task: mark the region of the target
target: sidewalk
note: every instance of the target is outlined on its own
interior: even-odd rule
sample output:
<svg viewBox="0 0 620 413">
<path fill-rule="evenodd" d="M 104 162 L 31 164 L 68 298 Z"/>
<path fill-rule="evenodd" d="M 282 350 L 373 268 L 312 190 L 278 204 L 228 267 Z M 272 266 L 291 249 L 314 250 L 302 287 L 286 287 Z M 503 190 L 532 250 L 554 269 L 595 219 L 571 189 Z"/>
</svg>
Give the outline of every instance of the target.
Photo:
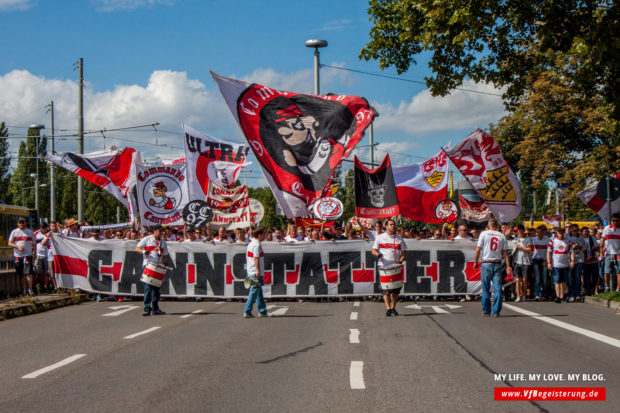
<svg viewBox="0 0 620 413">
<path fill-rule="evenodd" d="M 0 320 L 22 316 L 41 312 L 57 308 L 80 303 L 88 300 L 88 294 L 80 292 L 64 292 L 44 294 L 33 296 L 24 296 L 8 299 L 0 302 Z"/>
</svg>

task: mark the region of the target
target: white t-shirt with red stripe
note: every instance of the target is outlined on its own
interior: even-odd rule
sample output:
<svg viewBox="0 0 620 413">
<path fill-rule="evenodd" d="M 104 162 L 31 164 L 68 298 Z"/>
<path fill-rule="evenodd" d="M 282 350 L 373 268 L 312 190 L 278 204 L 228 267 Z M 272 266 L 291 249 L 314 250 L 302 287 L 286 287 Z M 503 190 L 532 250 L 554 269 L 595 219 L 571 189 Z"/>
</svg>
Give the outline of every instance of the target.
<svg viewBox="0 0 620 413">
<path fill-rule="evenodd" d="M 248 276 L 257 276 L 258 272 L 255 263 L 254 259 L 257 258 L 259 259 L 260 274 L 264 274 L 264 253 L 261 244 L 257 239 L 253 239 L 247 246 L 246 257 L 246 267 Z"/>
<path fill-rule="evenodd" d="M 616 255 L 620 254 L 620 227 L 616 228 L 612 228 L 611 226 L 607 226 L 603 231 L 602 237 L 605 239 L 605 244 L 606 254 L 612 255 Z"/>
<path fill-rule="evenodd" d="M 229 237 L 223 238 L 222 238 L 219 236 L 218 236 L 213 239 L 214 242 L 225 242 L 232 243 L 233 241 L 233 239 Z"/>
<path fill-rule="evenodd" d="M 42 245 L 42 243 L 45 239 L 49 239 L 50 235 L 50 231 L 44 234 L 41 230 L 37 230 L 34 234 L 37 245 L 37 257 L 46 257 L 48 261 L 52 261 L 53 257 L 51 245 L 51 241 L 47 241 L 47 245 Z"/>
<path fill-rule="evenodd" d="M 136 247 L 143 249 L 145 252 L 143 263 L 143 267 L 150 263 L 159 265 L 163 264 L 163 257 L 168 255 L 168 250 L 166 241 L 162 236 L 159 241 L 155 239 L 153 235 L 149 235 L 141 240 Z M 148 255 L 146 254 L 148 251 Z"/>
<path fill-rule="evenodd" d="M 16 244 L 23 247 L 22 251 L 14 247 L 14 257 L 24 257 L 33 255 L 33 246 L 35 242 L 35 238 L 34 234 L 31 229 L 26 228 L 23 230 L 16 228 L 10 234 L 8 241 Z"/>
<path fill-rule="evenodd" d="M 501 262 L 504 251 L 508 251 L 508 244 L 505 236 L 500 232 L 492 230 L 488 230 L 481 233 L 477 243 L 477 247 L 481 248 L 482 253 L 481 260 L 483 262 Z"/>
<path fill-rule="evenodd" d="M 546 260 L 546 254 L 549 242 L 549 238 L 545 235 L 541 240 L 537 236 L 531 238 L 533 246 L 533 252 L 532 259 L 539 259 Z"/>
<path fill-rule="evenodd" d="M 391 265 L 399 263 L 400 258 L 403 246 L 403 241 L 401 237 L 397 235 L 390 236 L 387 232 L 383 232 L 376 237 L 372 248 L 378 251 L 382 256 L 378 261 L 379 267 L 387 267 Z"/>
<path fill-rule="evenodd" d="M 571 244 L 565 240 L 560 240 L 556 238 L 549 241 L 547 251 L 552 253 L 552 266 L 559 268 L 565 268 L 569 267 L 570 263 L 570 253 L 572 249 Z"/>
</svg>

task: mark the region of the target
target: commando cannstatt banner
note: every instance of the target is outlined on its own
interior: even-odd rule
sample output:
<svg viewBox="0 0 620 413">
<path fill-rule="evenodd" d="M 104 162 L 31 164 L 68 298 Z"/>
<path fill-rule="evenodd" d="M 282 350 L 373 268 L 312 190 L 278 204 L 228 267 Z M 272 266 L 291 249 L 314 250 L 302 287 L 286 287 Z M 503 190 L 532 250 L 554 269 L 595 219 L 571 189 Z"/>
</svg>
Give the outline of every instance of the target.
<svg viewBox="0 0 620 413">
<path fill-rule="evenodd" d="M 265 274 L 264 294 L 268 297 L 294 297 L 372 295 L 381 293 L 375 258 L 371 253 L 372 242 L 361 241 L 335 241 L 287 243 L 264 242 Z M 53 235 L 54 266 L 59 286 L 65 288 L 78 288 L 88 292 L 118 295 L 135 295 L 144 293 L 141 280 L 143 256 L 134 251 L 137 241 L 110 240 L 101 241 L 70 238 Z M 244 287 L 246 246 L 242 244 L 186 242 L 168 242 L 170 258 L 167 264 L 169 268 L 161 291 L 162 295 L 184 297 L 246 297 L 248 290 Z M 474 242 L 466 240 L 452 241 L 406 239 L 405 280 L 402 295 L 438 295 L 477 294 L 481 292 L 480 272 L 473 269 Z"/>
</svg>

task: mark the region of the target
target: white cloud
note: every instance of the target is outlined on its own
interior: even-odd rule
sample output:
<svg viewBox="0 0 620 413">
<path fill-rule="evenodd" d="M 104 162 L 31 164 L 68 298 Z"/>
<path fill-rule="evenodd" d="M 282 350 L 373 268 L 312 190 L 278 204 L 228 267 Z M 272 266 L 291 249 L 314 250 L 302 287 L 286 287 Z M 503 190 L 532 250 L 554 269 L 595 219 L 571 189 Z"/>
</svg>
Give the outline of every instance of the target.
<svg viewBox="0 0 620 413">
<path fill-rule="evenodd" d="M 87 85 L 84 95 L 85 130 L 111 129 L 159 122 L 157 135 L 151 128 L 141 132 L 106 132 L 105 145 L 133 146 L 151 156 L 157 152 L 163 153 L 167 158 L 183 154 L 183 145 L 180 128 L 183 122 L 212 133 L 234 130 L 233 119 L 217 91 L 208 89 L 198 80 L 188 78 L 185 72 L 153 71 L 146 86 L 132 85 L 118 85 L 111 90 L 100 92 L 91 92 L 92 88 Z M 42 123 L 48 126 L 44 133 L 49 134 L 49 117 L 44 106 L 54 100 L 56 133 L 59 137 L 56 145 L 58 151 L 75 150 L 77 145 L 74 137 L 59 136 L 76 132 L 78 114 L 77 83 L 73 81 L 51 79 L 35 76 L 26 71 L 15 70 L 0 77 L 0 112 L 7 125 L 26 126 L 32 123 Z M 104 142 L 99 135 L 88 135 L 85 139 L 85 150 L 100 150 Z M 25 129 L 9 128 L 10 135 L 25 135 Z M 155 148 L 155 139 L 160 143 L 173 148 Z M 16 151 L 17 145 L 12 140 L 11 151 Z M 239 135 L 233 138 L 241 139 Z"/>
<path fill-rule="evenodd" d="M 30 0 L 0 0 L 0 11 L 26 10 L 32 8 L 35 4 Z"/>
<path fill-rule="evenodd" d="M 179 0 L 90 0 L 95 6 L 96 10 L 102 12 L 110 12 L 120 10 L 131 10 L 146 7 L 152 7 L 156 5 L 174 5 Z"/>
<path fill-rule="evenodd" d="M 318 30 L 321 31 L 339 31 L 341 30 L 354 28 L 353 24 L 352 26 L 352 21 L 348 19 L 341 19 L 339 20 L 335 20 L 329 21 L 323 24 L 323 26 Z"/>
<path fill-rule="evenodd" d="M 278 72 L 271 68 L 260 68 L 245 76 L 241 77 L 233 75 L 231 77 L 250 82 L 262 84 L 279 90 L 288 91 L 294 91 L 300 93 L 313 93 L 314 89 L 314 80 L 313 69 L 305 69 L 291 73 L 284 73 Z M 321 70 L 320 75 L 320 81 L 321 93 L 327 93 L 336 85 L 350 85 L 355 82 L 355 78 L 349 72 L 338 70 Z M 330 66 L 344 67 L 345 63 L 335 62 Z"/>
<path fill-rule="evenodd" d="M 375 130 L 382 134 L 399 132 L 414 136 L 421 136 L 453 130 L 464 129 L 483 128 L 492 122 L 496 122 L 506 113 L 500 96 L 455 90 L 450 95 L 443 97 L 433 97 L 428 90 L 424 90 L 413 97 L 409 102 L 401 101 L 397 107 L 389 103 L 371 102 L 380 115 L 375 122 Z M 495 94 L 503 93 L 489 84 L 476 84 L 472 81 L 466 81 L 462 87 L 466 89 Z"/>
</svg>

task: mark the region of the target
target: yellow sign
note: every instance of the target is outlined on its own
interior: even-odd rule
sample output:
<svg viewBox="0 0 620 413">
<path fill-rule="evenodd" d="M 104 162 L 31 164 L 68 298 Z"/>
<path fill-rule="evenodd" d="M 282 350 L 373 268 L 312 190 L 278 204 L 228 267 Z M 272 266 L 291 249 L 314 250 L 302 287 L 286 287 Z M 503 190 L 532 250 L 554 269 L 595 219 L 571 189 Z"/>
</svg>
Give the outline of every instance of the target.
<svg viewBox="0 0 620 413">
<path fill-rule="evenodd" d="M 575 221 L 567 220 L 566 222 L 571 224 L 576 225 L 581 229 L 584 227 L 590 227 L 597 223 L 596 222 L 588 221 Z M 534 221 L 532 226 L 530 221 L 523 221 L 524 226 L 527 228 L 536 228 L 541 225 L 546 226 L 544 227 L 551 228 L 548 224 L 543 221 Z M 562 223 L 563 227 L 564 223 Z"/>
<path fill-rule="evenodd" d="M 516 202 L 516 193 L 509 179 L 508 169 L 506 165 L 498 169 L 491 171 L 487 171 L 487 188 L 481 191 L 486 201 L 493 202 L 507 202 L 512 203 Z"/>
</svg>

